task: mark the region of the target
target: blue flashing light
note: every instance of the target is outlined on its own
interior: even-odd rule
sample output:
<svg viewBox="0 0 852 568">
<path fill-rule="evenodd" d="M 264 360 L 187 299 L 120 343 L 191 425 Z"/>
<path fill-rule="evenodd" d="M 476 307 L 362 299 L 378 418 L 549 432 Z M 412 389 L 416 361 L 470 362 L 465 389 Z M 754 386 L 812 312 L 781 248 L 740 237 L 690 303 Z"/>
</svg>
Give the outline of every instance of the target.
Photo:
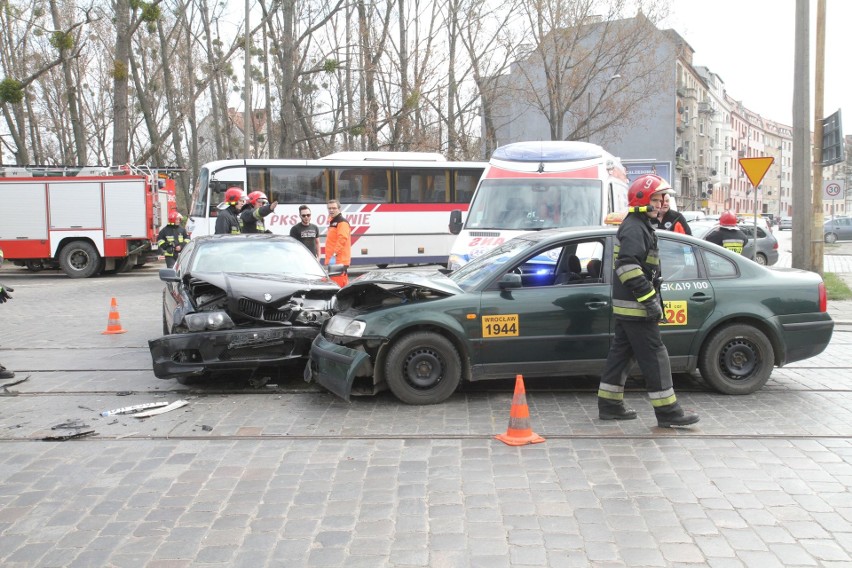
<svg viewBox="0 0 852 568">
<path fill-rule="evenodd" d="M 590 143 L 574 141 L 527 141 L 510 144 L 497 148 L 492 155 L 492 159 L 520 162 L 564 162 L 581 161 L 601 158 L 604 152 L 600 146 Z"/>
</svg>

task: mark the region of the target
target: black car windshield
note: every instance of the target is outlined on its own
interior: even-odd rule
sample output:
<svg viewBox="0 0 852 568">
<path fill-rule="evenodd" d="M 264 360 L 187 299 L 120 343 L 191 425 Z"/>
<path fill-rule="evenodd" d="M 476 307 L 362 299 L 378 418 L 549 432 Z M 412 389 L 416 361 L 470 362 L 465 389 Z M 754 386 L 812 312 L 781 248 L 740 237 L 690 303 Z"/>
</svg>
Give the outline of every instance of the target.
<svg viewBox="0 0 852 568">
<path fill-rule="evenodd" d="M 449 278 L 465 291 L 471 291 L 484 282 L 507 269 L 507 264 L 520 253 L 537 245 L 540 239 L 536 238 L 538 233 L 512 239 L 508 242 L 493 249 L 450 274 Z"/>
<path fill-rule="evenodd" d="M 326 276 L 321 266 L 302 243 L 268 240 L 244 240 L 240 239 L 205 243 L 198 247 L 189 270 L 193 272 L 219 272 L 259 274 L 283 274 L 309 278 Z"/>
</svg>

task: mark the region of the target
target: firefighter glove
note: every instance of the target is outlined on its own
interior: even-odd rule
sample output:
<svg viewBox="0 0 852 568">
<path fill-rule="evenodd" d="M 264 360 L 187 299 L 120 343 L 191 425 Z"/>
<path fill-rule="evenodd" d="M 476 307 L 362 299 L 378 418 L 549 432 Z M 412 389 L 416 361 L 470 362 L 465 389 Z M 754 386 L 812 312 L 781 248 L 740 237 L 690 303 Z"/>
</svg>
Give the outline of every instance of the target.
<svg viewBox="0 0 852 568">
<path fill-rule="evenodd" d="M 12 298 L 8 293 L 14 291 L 14 289 L 7 287 L 0 283 L 0 303 L 4 303 L 8 300 Z"/>
<path fill-rule="evenodd" d="M 653 297 L 641 303 L 645 306 L 647 313 L 647 320 L 657 321 L 663 319 L 663 311 L 658 297 L 655 294 Z"/>
</svg>

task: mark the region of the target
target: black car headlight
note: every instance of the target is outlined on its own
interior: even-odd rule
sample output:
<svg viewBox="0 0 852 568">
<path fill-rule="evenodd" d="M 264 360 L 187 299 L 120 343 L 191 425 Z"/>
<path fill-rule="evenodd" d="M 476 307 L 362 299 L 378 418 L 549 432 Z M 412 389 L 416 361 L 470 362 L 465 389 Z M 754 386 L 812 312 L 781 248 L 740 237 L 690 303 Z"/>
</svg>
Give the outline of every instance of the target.
<svg viewBox="0 0 852 568">
<path fill-rule="evenodd" d="M 360 338 L 363 334 L 366 327 L 365 323 L 350 317 L 335 315 L 329 321 L 325 329 L 325 332 L 332 335 Z"/>
<path fill-rule="evenodd" d="M 218 330 L 235 328 L 235 324 L 228 314 L 222 311 L 214 311 L 212 312 L 205 312 L 189 314 L 185 316 L 184 321 L 189 331 Z"/>
</svg>

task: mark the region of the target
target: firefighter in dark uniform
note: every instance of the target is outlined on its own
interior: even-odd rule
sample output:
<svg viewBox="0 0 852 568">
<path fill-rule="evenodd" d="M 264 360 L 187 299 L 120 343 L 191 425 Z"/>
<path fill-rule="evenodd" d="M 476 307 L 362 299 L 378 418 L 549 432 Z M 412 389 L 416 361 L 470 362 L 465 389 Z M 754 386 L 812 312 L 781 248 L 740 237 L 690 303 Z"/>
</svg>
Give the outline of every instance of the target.
<svg viewBox="0 0 852 568">
<path fill-rule="evenodd" d="M 215 226 L 215 234 L 240 234 L 241 232 L 239 213 L 245 203 L 244 192 L 239 187 L 232 187 L 226 190 L 224 197 L 224 202 L 218 206 L 219 210 Z"/>
<path fill-rule="evenodd" d="M 178 255 L 185 245 L 190 240 L 184 228 L 180 226 L 181 214 L 175 210 L 168 213 L 168 224 L 162 228 L 158 235 L 158 239 L 157 244 L 165 257 L 167 267 L 172 268 L 176 261 Z"/>
<path fill-rule="evenodd" d="M 743 231 L 738 228 L 737 223 L 737 218 L 731 211 L 726 211 L 720 216 L 719 223 L 719 227 L 712 230 L 705 236 L 705 240 L 723 247 L 738 254 L 742 254 L 744 247 L 748 243 L 748 238 Z"/>
<path fill-rule="evenodd" d="M 248 194 L 247 202 L 241 210 L 240 215 L 241 232 L 246 233 L 264 233 L 268 232 L 265 227 L 264 218 L 274 211 L 277 205 L 277 201 L 270 203 L 265 193 L 259 191 L 255 191 Z"/>
<path fill-rule="evenodd" d="M 624 404 L 624 386 L 634 360 L 638 362 L 660 427 L 684 426 L 696 423 L 699 417 L 682 409 L 677 401 L 673 388 L 669 355 L 660 335 L 659 324 L 663 316 L 659 255 L 656 234 L 650 222 L 663 202 L 663 194 L 671 191 L 670 185 L 657 175 L 642 175 L 632 183 L 628 192 L 629 211 L 616 234 L 613 292 L 613 313 L 615 317 L 615 333 L 611 348 L 603 371 L 598 393 L 599 418 L 603 420 L 628 420 L 636 418 L 637 412 Z"/>
<path fill-rule="evenodd" d="M 13 289 L 0 283 L 0 304 L 4 303 L 13 297 L 8 294 L 15 291 Z M 0 379 L 10 379 L 15 377 L 15 373 L 6 369 L 6 368 L 0 365 Z M 1 267 L 4 259 L 2 250 L 0 248 L 0 265 Z"/>
</svg>

